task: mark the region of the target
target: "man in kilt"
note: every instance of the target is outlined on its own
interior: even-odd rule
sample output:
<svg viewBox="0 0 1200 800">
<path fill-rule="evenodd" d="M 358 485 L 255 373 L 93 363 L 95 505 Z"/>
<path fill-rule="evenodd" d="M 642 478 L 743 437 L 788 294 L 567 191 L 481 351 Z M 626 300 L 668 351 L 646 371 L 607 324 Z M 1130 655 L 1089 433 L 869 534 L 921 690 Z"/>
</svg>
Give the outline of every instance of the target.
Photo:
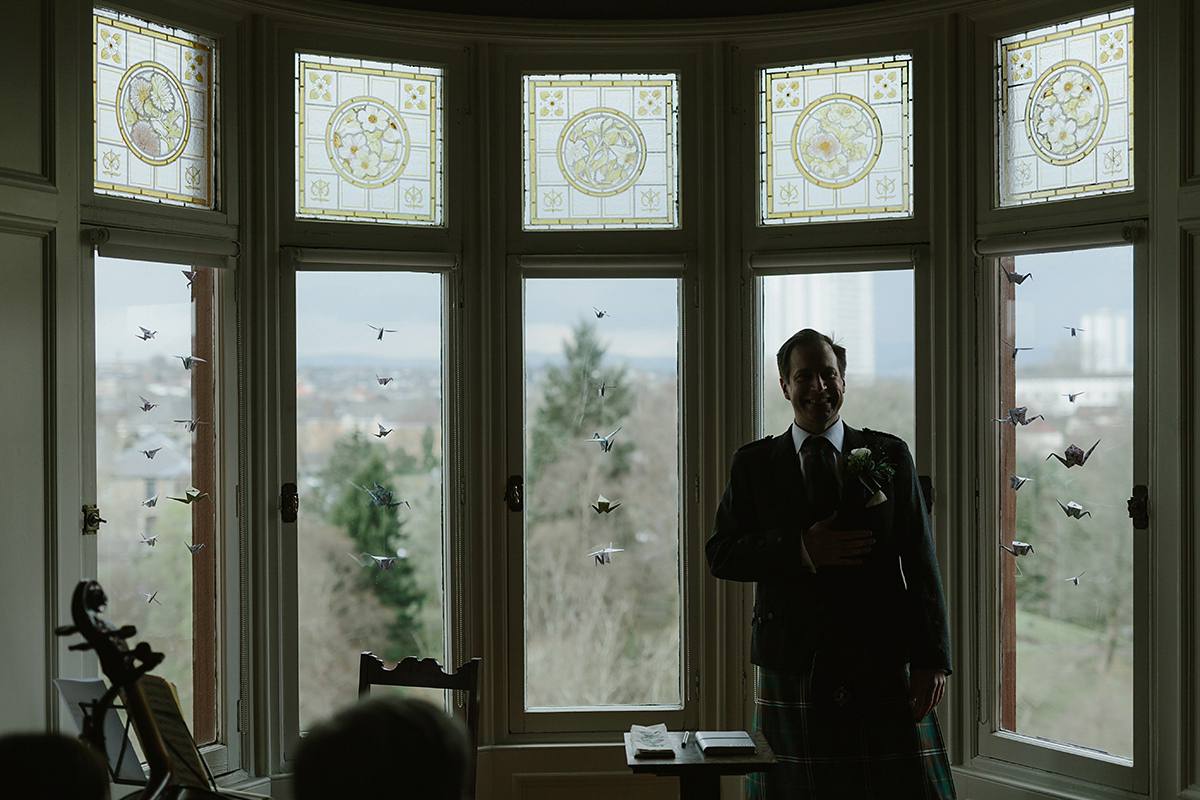
<svg viewBox="0 0 1200 800">
<path fill-rule="evenodd" d="M 826 335 L 807 328 L 793 335 L 777 352 L 781 389 L 794 408 L 795 422 L 783 435 L 750 443 L 737 451 L 706 550 L 710 572 L 718 578 L 756 582 L 750 660 L 757 665 L 755 727 L 763 732 L 781 763 L 775 770 L 750 775 L 750 798 L 789 800 L 951 800 L 956 794 L 935 711 L 951 669 L 946 609 L 928 520 L 909 449 L 897 436 L 848 426 L 839 418 L 845 390 L 846 352 Z"/>
</svg>

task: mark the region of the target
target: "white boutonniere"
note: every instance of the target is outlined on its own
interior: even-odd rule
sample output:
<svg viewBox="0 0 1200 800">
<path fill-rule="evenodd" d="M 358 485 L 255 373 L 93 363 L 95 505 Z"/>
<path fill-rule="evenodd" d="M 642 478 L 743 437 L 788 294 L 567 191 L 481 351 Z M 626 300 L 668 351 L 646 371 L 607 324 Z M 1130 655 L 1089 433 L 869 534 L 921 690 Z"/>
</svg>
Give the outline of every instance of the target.
<svg viewBox="0 0 1200 800">
<path fill-rule="evenodd" d="M 867 507 L 879 504 L 887 499 L 882 490 L 882 486 L 894 476 L 895 469 L 883 456 L 875 457 L 870 448 L 862 447 L 851 451 L 846 460 L 846 473 L 849 478 L 857 479 L 864 490 L 864 496 L 868 497 Z"/>
</svg>

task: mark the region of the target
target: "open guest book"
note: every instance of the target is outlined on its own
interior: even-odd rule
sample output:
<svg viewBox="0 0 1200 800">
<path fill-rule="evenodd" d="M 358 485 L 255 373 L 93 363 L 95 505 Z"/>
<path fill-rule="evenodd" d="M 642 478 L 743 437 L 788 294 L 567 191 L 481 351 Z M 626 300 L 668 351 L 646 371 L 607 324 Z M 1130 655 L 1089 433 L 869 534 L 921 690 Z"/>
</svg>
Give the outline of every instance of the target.
<svg viewBox="0 0 1200 800">
<path fill-rule="evenodd" d="M 636 758 L 673 758 L 675 751 L 664 723 L 651 726 L 641 726 L 636 724 L 631 726 L 630 733 L 631 744 Z"/>
<path fill-rule="evenodd" d="M 755 743 L 748 733 L 744 731 L 700 731 L 695 734 L 694 739 L 705 755 L 728 755 L 751 754 L 756 751 Z"/>
</svg>

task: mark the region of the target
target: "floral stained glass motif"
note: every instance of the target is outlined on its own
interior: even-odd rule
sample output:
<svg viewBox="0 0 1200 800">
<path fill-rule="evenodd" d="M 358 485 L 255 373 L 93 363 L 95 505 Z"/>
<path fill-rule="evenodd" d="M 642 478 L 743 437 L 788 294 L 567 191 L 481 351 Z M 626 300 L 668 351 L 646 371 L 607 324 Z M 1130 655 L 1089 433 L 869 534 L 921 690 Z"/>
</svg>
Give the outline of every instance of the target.
<svg viewBox="0 0 1200 800">
<path fill-rule="evenodd" d="M 1002 206 L 1131 190 L 1134 186 L 1132 168 L 1133 146 L 1133 9 L 1127 9 L 1000 39 L 998 46 L 998 195 Z"/>
<path fill-rule="evenodd" d="M 678 228 L 678 83 L 676 75 L 592 75 L 531 75 L 524 78 L 525 154 L 524 229 Z"/>
<path fill-rule="evenodd" d="M 432 226 L 443 225 L 443 69 L 299 54 L 296 61 L 297 108 L 296 119 L 297 140 L 296 163 L 297 217 L 302 218 Z"/>
<path fill-rule="evenodd" d="M 213 41 L 197 34 L 155 24 L 104 9 L 93 10 L 94 46 L 94 190 L 99 193 L 192 207 L 214 208 L 214 178 L 213 119 L 216 51 Z"/>
<path fill-rule="evenodd" d="M 912 216 L 911 56 L 902 54 L 891 57 L 763 69 L 760 86 L 760 162 L 761 223 L 767 225 Z"/>
</svg>

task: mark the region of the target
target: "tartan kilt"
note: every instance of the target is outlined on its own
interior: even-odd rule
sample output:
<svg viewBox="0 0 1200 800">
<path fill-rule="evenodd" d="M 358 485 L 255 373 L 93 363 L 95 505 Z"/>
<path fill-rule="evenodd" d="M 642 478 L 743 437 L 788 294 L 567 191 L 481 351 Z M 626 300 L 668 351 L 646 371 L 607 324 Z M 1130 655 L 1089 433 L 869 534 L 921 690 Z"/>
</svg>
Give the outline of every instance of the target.
<svg viewBox="0 0 1200 800">
<path fill-rule="evenodd" d="M 906 665 L 897 665 L 886 670 L 873 669 L 867 674 L 825 681 L 806 670 L 775 670 L 757 667 L 755 729 L 762 731 L 780 763 L 774 770 L 749 774 L 748 787 L 751 800 L 953 800 L 956 796 L 948 758 L 935 711 L 916 724 L 911 719 Z"/>
</svg>

